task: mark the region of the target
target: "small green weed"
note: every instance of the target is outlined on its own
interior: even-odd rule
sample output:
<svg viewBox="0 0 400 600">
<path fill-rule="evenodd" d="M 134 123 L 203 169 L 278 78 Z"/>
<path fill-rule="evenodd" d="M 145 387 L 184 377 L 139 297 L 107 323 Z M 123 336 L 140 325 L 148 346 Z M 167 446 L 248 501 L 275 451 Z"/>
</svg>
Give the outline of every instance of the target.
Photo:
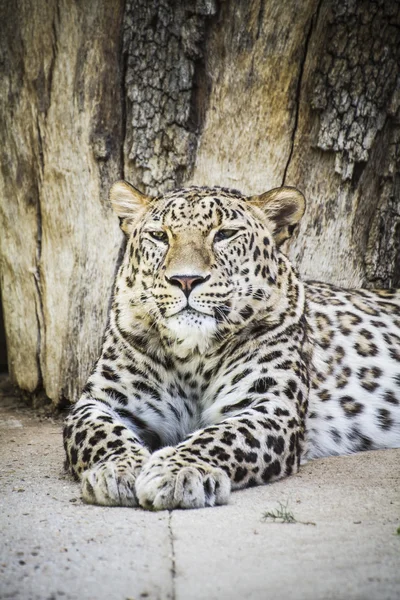
<svg viewBox="0 0 400 600">
<path fill-rule="evenodd" d="M 292 524 L 294 523 L 298 523 L 306 525 L 317 525 L 313 522 L 306 522 L 300 521 L 295 518 L 293 514 L 288 508 L 289 501 L 287 501 L 285 505 L 281 502 L 278 502 L 279 507 L 274 510 L 265 512 L 262 517 L 262 520 L 266 522 L 283 523 L 288 523 Z"/>
</svg>

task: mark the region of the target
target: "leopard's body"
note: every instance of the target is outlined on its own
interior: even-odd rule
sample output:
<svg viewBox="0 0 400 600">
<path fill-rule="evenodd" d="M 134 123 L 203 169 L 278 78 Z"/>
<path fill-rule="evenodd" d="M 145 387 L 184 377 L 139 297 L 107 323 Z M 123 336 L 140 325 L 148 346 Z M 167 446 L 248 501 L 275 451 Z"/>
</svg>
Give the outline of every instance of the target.
<svg viewBox="0 0 400 600">
<path fill-rule="evenodd" d="M 157 508 L 195 507 L 226 503 L 231 489 L 269 482 L 297 471 L 301 460 L 368 449 L 400 446 L 400 291 L 345 290 L 317 282 L 301 283 L 287 258 L 279 250 L 280 243 L 289 236 L 303 212 L 301 193 L 286 187 L 255 198 L 245 198 L 238 192 L 216 188 L 187 188 L 151 201 L 123 183 L 115 184 L 112 198 L 129 240 L 116 282 L 114 300 L 101 354 L 81 398 L 67 419 L 64 434 L 68 463 L 73 474 L 82 480 L 83 498 L 89 502 Z"/>
</svg>

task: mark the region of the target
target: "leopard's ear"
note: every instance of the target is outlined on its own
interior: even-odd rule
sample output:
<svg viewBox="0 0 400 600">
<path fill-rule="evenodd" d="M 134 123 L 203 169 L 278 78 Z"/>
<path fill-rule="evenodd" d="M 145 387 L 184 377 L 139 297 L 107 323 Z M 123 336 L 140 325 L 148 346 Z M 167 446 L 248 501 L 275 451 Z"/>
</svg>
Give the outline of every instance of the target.
<svg viewBox="0 0 400 600">
<path fill-rule="evenodd" d="M 294 187 L 279 187 L 271 190 L 260 195 L 249 198 L 249 202 L 262 210 L 265 214 L 272 225 L 272 231 L 277 247 L 290 237 L 304 213 L 305 209 L 305 199 L 302 193 Z"/>
<path fill-rule="evenodd" d="M 130 234 L 134 224 L 146 211 L 151 198 L 145 195 L 128 183 L 124 181 L 119 181 L 114 183 L 110 191 L 110 200 L 114 210 L 120 219 L 120 224 L 121 228 L 125 233 Z"/>
</svg>

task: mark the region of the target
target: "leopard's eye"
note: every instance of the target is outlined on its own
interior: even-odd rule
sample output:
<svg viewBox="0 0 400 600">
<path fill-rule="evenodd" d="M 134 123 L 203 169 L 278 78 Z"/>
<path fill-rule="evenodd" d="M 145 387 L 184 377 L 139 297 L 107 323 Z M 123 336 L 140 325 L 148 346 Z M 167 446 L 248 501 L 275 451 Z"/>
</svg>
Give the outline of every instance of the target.
<svg viewBox="0 0 400 600">
<path fill-rule="evenodd" d="M 163 243 L 168 243 L 168 237 L 167 233 L 163 231 L 156 230 L 154 231 L 148 231 L 148 234 L 154 239 Z"/>
<path fill-rule="evenodd" d="M 231 229 L 225 228 L 227 229 L 222 229 L 217 232 L 216 233 L 214 237 L 214 242 L 218 242 L 221 241 L 226 240 L 234 236 L 238 231 L 237 229 Z"/>
</svg>

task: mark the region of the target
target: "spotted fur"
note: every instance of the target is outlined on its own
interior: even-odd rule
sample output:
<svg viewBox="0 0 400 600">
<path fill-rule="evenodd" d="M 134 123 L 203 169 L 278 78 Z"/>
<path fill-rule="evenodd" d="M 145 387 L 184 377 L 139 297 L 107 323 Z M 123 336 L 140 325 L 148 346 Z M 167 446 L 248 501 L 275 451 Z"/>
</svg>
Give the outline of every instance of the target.
<svg viewBox="0 0 400 600">
<path fill-rule="evenodd" d="M 91 503 L 162 509 L 199 507 L 227 503 L 230 490 L 267 483 L 297 471 L 303 459 L 400 445 L 400 292 L 391 291 L 346 290 L 318 282 L 303 284 L 279 247 L 291 234 L 304 211 L 303 196 L 294 188 L 281 188 L 250 199 L 235 191 L 218 188 L 191 188 L 175 191 L 152 201 L 124 182 L 113 185 L 111 199 L 128 239 L 125 255 L 116 280 L 114 299 L 100 357 L 79 400 L 65 422 L 64 439 L 69 469 L 82 483 L 83 499 Z"/>
</svg>

